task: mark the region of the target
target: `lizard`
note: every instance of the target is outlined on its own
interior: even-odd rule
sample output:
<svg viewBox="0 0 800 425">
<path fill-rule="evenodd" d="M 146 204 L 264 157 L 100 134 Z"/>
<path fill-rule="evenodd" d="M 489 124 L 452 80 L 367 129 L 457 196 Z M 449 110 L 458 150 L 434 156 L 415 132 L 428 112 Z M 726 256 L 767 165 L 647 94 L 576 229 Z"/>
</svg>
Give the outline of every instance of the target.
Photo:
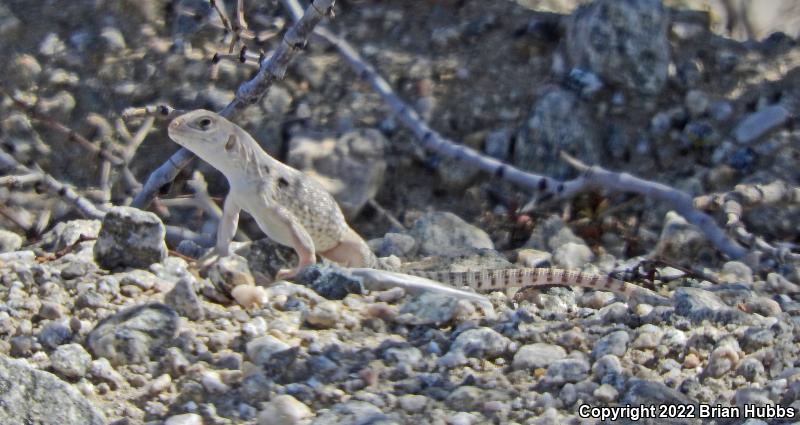
<svg viewBox="0 0 800 425">
<path fill-rule="evenodd" d="M 277 160 L 264 151 L 255 139 L 242 128 L 214 112 L 198 109 L 174 118 L 167 127 L 169 137 L 221 172 L 228 181 L 230 189 L 224 202 L 223 215 L 218 226 L 216 244 L 212 252 L 218 256 L 230 255 L 229 247 L 237 227 L 240 211 L 244 210 L 251 214 L 261 230 L 274 241 L 294 249 L 299 259 L 295 268 L 279 270 L 275 279 L 291 278 L 302 268 L 316 263 L 316 254 L 370 278 L 396 283 L 401 286 L 404 282 L 425 289 L 441 289 L 437 282 L 449 283 L 451 288 L 465 285 L 477 290 L 499 290 L 504 288 L 552 285 L 579 286 L 592 289 L 613 291 L 629 299 L 641 299 L 651 304 L 669 304 L 668 299 L 648 289 L 608 276 L 551 268 L 505 269 L 461 272 L 437 271 L 406 271 L 402 274 L 391 272 L 378 276 L 368 270 L 387 269 L 372 252 L 362 237 L 348 225 L 338 204 L 330 193 L 309 176 Z M 405 280 L 410 274 L 422 280 Z"/>
</svg>

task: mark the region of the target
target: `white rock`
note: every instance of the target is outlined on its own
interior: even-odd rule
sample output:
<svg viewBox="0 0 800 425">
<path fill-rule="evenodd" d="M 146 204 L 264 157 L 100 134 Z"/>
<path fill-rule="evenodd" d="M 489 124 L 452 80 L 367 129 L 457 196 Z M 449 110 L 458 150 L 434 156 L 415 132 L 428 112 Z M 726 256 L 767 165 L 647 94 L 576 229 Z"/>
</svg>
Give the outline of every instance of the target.
<svg viewBox="0 0 800 425">
<path fill-rule="evenodd" d="M 258 417 L 258 425 L 287 425 L 300 424 L 302 420 L 312 416 L 312 412 L 306 405 L 289 395 L 284 394 L 275 397 L 264 406 Z"/>
<path fill-rule="evenodd" d="M 201 416 L 197 414 L 193 413 L 189 413 L 185 414 L 177 415 L 169 417 L 164 423 L 164 425 L 203 425 L 203 421 Z"/>
</svg>

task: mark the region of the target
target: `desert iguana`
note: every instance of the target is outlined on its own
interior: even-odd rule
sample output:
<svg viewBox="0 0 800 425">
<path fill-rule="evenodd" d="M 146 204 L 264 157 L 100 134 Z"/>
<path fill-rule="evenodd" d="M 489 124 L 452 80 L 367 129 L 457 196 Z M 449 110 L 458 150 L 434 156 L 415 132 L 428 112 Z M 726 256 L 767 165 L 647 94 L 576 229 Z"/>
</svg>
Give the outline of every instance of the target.
<svg viewBox="0 0 800 425">
<path fill-rule="evenodd" d="M 175 118 L 169 125 L 168 132 L 171 139 L 192 152 L 224 174 L 229 183 L 230 191 L 224 203 L 223 216 L 218 227 L 215 254 L 219 256 L 229 255 L 229 245 L 235 233 L 240 211 L 244 209 L 251 214 L 262 231 L 274 241 L 293 248 L 299 257 L 296 269 L 278 271 L 277 278 L 291 277 L 302 268 L 315 263 L 317 254 L 371 279 L 414 287 L 418 289 L 442 290 L 446 292 L 471 298 L 468 292 L 456 290 L 452 287 L 466 285 L 478 290 L 496 290 L 512 287 L 552 285 L 571 285 L 613 292 L 652 304 L 666 304 L 668 300 L 650 290 L 610 277 L 551 268 L 487 270 L 472 272 L 406 272 L 402 274 L 390 272 L 380 275 L 368 271 L 383 268 L 364 240 L 348 225 L 338 205 L 332 196 L 315 181 L 301 172 L 282 163 L 268 155 L 246 131 L 216 113 L 204 110 L 195 110 Z M 444 289 L 438 282 L 450 283 L 451 287 Z"/>
</svg>

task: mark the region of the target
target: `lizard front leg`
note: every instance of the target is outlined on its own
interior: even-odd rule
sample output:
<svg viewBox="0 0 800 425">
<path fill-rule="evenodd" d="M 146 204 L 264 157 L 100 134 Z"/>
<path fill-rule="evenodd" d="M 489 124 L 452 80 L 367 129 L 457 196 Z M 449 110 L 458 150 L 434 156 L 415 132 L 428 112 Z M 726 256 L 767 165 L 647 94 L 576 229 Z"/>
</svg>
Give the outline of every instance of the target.
<svg viewBox="0 0 800 425">
<path fill-rule="evenodd" d="M 230 244 L 235 234 L 238 224 L 239 215 L 241 211 L 241 207 L 233 201 L 233 197 L 229 194 L 224 203 L 223 214 L 219 222 L 217 230 L 217 238 L 215 248 L 208 254 L 198 261 L 198 268 L 205 269 L 220 257 L 224 257 L 230 255 Z"/>
</svg>

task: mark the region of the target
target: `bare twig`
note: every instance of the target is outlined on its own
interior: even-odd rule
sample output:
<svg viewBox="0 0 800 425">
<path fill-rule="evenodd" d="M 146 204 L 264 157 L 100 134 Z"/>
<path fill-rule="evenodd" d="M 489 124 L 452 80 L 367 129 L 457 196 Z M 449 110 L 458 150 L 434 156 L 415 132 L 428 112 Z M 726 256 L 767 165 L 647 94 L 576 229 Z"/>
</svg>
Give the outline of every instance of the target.
<svg viewBox="0 0 800 425">
<path fill-rule="evenodd" d="M 728 226 L 734 226 L 740 223 L 743 210 L 747 207 L 789 203 L 800 204 L 800 188 L 789 186 L 785 181 L 778 180 L 765 184 L 740 184 L 735 186 L 734 190 L 728 192 L 699 196 L 694 199 L 693 203 L 696 208 L 705 210 L 722 209 L 726 216 Z"/>
<path fill-rule="evenodd" d="M 792 253 L 790 244 L 783 244 L 786 246 L 776 247 L 746 230 L 742 217 L 745 208 L 764 205 L 787 204 L 800 204 L 800 188 L 790 186 L 784 181 L 778 180 L 765 184 L 739 184 L 732 191 L 707 195 L 699 196 L 694 199 L 693 203 L 696 208 L 709 211 L 721 208 L 726 218 L 726 226 L 736 239 L 745 245 L 753 247 L 773 257 L 783 260 L 791 260 L 800 259 L 800 254 Z"/>
<path fill-rule="evenodd" d="M 121 118 L 117 122 L 117 129 L 126 143 L 122 154 L 122 158 L 127 166 L 130 162 L 141 144 L 145 139 L 150 130 L 151 130 L 155 120 L 153 116 L 148 116 L 143 122 L 134 135 L 130 135 L 130 134 L 125 123 Z"/>
<path fill-rule="evenodd" d="M 38 174 L 42 183 L 51 191 L 58 194 L 64 200 L 72 204 L 83 214 L 88 217 L 101 220 L 105 213 L 99 209 L 90 201 L 76 192 L 70 187 L 60 182 L 52 176 L 39 169 L 32 169 L 21 164 L 17 160 L 7 153 L 0 151 L 0 164 L 17 172 L 24 174 Z"/>
<path fill-rule="evenodd" d="M 228 60 L 250 65 L 260 66 L 260 65 L 264 58 L 264 54 L 256 54 L 250 51 L 244 45 L 238 54 L 228 53 L 230 54 L 215 54 L 212 60 L 212 64 L 216 64 L 222 60 Z"/>
<path fill-rule="evenodd" d="M 406 230 L 405 226 L 390 212 L 381 206 L 378 202 L 373 199 L 369 199 L 368 204 L 377 211 L 383 216 L 394 226 L 399 229 Z"/>
<path fill-rule="evenodd" d="M 4 205 L 0 205 L 0 215 L 4 217 L 11 222 L 16 226 L 23 231 L 27 233 L 30 229 L 29 225 L 21 218 L 14 212 L 9 209 Z"/>
<path fill-rule="evenodd" d="M 61 123 L 37 110 L 34 106 L 29 105 L 16 98 L 0 84 L 0 93 L 4 94 L 12 101 L 13 105 L 25 113 L 31 118 L 51 129 L 66 135 L 68 139 L 77 143 L 90 152 L 96 154 L 101 158 L 110 162 L 115 165 L 120 165 L 123 161 L 109 152 L 97 146 L 83 136 Z"/>
<path fill-rule="evenodd" d="M 252 79 L 240 85 L 234 99 L 218 114 L 230 118 L 245 107 L 258 101 L 267 91 L 274 81 L 283 78 L 289 63 L 306 44 L 307 39 L 315 27 L 325 15 L 331 13 L 335 0 L 314 0 L 306 10 L 302 18 L 286 32 L 280 45 L 269 59 L 262 61 L 259 71 Z M 145 185 L 134 200 L 133 205 L 140 208 L 146 208 L 153 200 L 159 188 L 173 181 L 178 172 L 187 165 L 195 156 L 187 150 L 182 147 L 164 163 L 150 175 Z"/>
<path fill-rule="evenodd" d="M 222 22 L 223 27 L 228 31 L 232 31 L 232 29 L 226 13 L 223 8 L 220 7 L 215 0 L 209 0 L 210 5 L 214 8 L 220 18 Z"/>
<path fill-rule="evenodd" d="M 651 182 L 626 174 L 613 173 L 598 167 L 588 167 L 576 161 L 573 165 L 586 171 L 591 171 L 591 177 L 583 175 L 575 179 L 564 182 L 548 177 L 526 172 L 445 138 L 426 124 L 412 108 L 405 104 L 386 81 L 355 50 L 347 41 L 323 27 L 317 27 L 314 32 L 335 46 L 339 52 L 362 79 L 370 84 L 421 142 L 423 147 L 448 157 L 458 159 L 473 167 L 477 168 L 522 187 L 536 192 L 551 194 L 559 198 L 568 198 L 595 185 L 619 191 L 630 191 L 658 198 L 671 203 L 679 213 L 692 223 L 701 228 L 716 247 L 730 257 L 736 259 L 744 257 L 747 251 L 737 243 L 729 238 L 725 234 L 714 222 L 712 218 L 692 208 L 691 197 L 687 194 L 662 184 Z M 301 6 L 295 0 L 282 1 L 296 20 Z M 599 175 L 605 180 L 601 185 L 597 179 Z"/>
<path fill-rule="evenodd" d="M 563 160 L 583 173 L 585 181 L 590 182 L 588 186 L 623 192 L 634 192 L 667 203 L 690 223 L 698 227 L 717 249 L 733 259 L 742 259 L 748 253 L 746 249 L 733 240 L 729 238 L 710 216 L 695 209 L 692 202 L 692 197 L 687 193 L 663 184 L 642 179 L 627 173 L 620 173 L 612 172 L 598 166 L 589 166 L 562 151 L 561 156 Z"/>
<path fill-rule="evenodd" d="M 11 175 L 0 177 L 0 186 L 12 188 L 17 189 L 40 181 L 42 177 L 38 174 L 32 173 L 33 174 L 15 175 Z"/>
<path fill-rule="evenodd" d="M 159 104 L 157 105 L 149 105 L 142 107 L 136 107 L 126 108 L 122 113 L 122 119 L 127 120 L 138 117 L 160 117 L 166 119 L 171 119 L 186 112 L 185 110 L 176 109 L 169 105 L 165 104 Z"/>
<path fill-rule="evenodd" d="M 102 220 L 106 212 L 106 208 L 102 206 L 97 206 L 91 201 L 85 197 L 79 194 L 69 186 L 60 182 L 49 174 L 41 170 L 38 166 L 34 169 L 22 165 L 17 160 L 7 153 L 0 151 L 0 166 L 13 170 L 16 172 L 27 175 L 37 175 L 39 179 L 46 188 L 77 208 L 87 218 Z M 203 246 L 210 246 L 213 242 L 213 238 L 205 235 L 200 235 L 187 229 L 184 229 L 173 226 L 166 226 L 167 240 L 178 241 L 185 239 L 193 240 Z"/>
<path fill-rule="evenodd" d="M 203 176 L 200 172 L 196 171 L 193 174 L 193 178 L 187 182 L 188 186 L 194 191 L 194 198 L 202 209 L 215 220 L 219 221 L 222 217 L 222 211 L 218 205 L 216 204 L 208 193 L 207 188 L 207 184 Z"/>
</svg>

